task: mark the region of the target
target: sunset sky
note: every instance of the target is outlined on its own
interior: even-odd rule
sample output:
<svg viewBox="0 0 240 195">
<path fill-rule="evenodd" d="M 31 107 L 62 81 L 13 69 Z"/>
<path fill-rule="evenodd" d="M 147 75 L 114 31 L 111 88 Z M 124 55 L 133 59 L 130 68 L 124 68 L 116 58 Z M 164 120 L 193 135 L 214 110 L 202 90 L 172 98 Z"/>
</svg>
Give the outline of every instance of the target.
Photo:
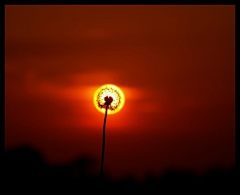
<svg viewBox="0 0 240 195">
<path fill-rule="evenodd" d="M 5 150 L 26 145 L 38 149 L 49 164 L 62 164 L 70 162 L 81 156 L 89 156 L 96 159 L 100 170 L 103 119 L 104 115 L 95 108 L 93 102 L 93 95 L 96 89 L 102 85 L 111 83 L 120 87 L 125 95 L 126 101 L 122 110 L 116 114 L 107 116 L 106 141 L 104 169 L 110 176 L 118 178 L 126 176 L 141 177 L 149 173 L 160 174 L 169 169 L 175 169 L 191 171 L 201 174 L 213 167 L 228 168 L 235 164 L 235 5 L 217 5 L 213 6 L 195 5 L 190 6 L 178 5 L 135 5 L 117 6 L 71 5 L 5 5 Z"/>
</svg>

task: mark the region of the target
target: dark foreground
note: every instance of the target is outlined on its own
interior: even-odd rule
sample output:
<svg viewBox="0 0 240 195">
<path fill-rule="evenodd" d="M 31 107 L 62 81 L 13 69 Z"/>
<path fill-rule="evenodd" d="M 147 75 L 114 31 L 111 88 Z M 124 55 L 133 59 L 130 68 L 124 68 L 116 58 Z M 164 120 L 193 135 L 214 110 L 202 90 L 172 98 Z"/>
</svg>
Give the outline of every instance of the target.
<svg viewBox="0 0 240 195">
<path fill-rule="evenodd" d="M 203 176 L 196 175 L 190 172 L 170 171 L 160 176 L 146 176 L 145 181 L 140 183 L 131 178 L 126 178 L 119 180 L 113 180 L 106 176 L 104 178 L 100 178 L 92 169 L 95 164 L 95 160 L 88 158 L 80 158 L 74 162 L 67 165 L 57 166 L 51 166 L 45 163 L 39 153 L 33 149 L 28 147 L 24 147 L 5 152 L 4 179 L 4 187 L 5 194 L 20 193 L 35 194 L 37 193 L 46 194 L 50 193 L 73 194 L 109 193 L 114 194 L 119 193 L 123 194 L 131 192 L 136 193 L 153 194 L 158 194 L 162 193 L 169 194 L 181 193 L 198 194 L 208 193 L 237 194 L 236 171 L 234 167 L 228 170 L 214 169 L 210 170 Z"/>
</svg>

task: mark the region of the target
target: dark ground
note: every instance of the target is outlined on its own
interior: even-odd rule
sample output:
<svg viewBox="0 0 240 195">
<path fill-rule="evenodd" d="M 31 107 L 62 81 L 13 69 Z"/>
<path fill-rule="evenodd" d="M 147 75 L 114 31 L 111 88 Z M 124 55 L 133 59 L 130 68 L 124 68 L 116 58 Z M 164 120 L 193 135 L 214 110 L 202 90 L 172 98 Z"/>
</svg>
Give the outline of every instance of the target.
<svg viewBox="0 0 240 195">
<path fill-rule="evenodd" d="M 91 168 L 97 165 L 95 160 L 87 157 L 81 157 L 77 160 L 66 165 L 61 165 L 55 166 L 45 163 L 40 153 L 36 150 L 30 147 L 20 147 L 5 152 L 4 179 L 4 194 L 22 193 L 26 194 L 34 194 L 38 193 L 43 194 L 49 193 L 74 194 L 87 194 L 104 192 L 114 194 L 119 193 L 123 194 L 128 192 L 149 194 L 150 193 L 158 194 L 163 193 L 169 194 L 182 193 L 201 194 L 210 193 L 214 194 L 218 193 L 225 194 L 237 194 L 236 169 L 233 167 L 227 171 L 216 168 L 208 171 L 205 175 L 201 176 L 188 172 L 184 172 L 175 170 L 169 171 L 162 175 L 156 176 L 146 176 L 144 182 L 139 182 L 130 177 L 119 180 L 114 180 L 107 176 L 100 178 Z"/>
</svg>

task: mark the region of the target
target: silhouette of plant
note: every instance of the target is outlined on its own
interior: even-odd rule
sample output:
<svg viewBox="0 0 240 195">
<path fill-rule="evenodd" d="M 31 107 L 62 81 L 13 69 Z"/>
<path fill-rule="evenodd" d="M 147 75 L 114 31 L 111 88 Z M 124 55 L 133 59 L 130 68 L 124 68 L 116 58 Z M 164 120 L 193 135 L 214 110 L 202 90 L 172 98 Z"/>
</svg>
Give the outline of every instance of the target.
<svg viewBox="0 0 240 195">
<path fill-rule="evenodd" d="M 110 85 L 106 85 L 102 87 L 97 93 L 96 99 L 93 100 L 96 101 L 97 101 L 97 106 L 101 109 L 105 109 L 105 114 L 103 126 L 103 130 L 102 147 L 101 166 L 101 168 L 100 175 L 103 176 L 103 168 L 104 160 L 105 142 L 105 136 L 106 122 L 108 110 L 115 111 L 113 110 L 117 110 L 124 100 L 120 94 L 120 93 L 116 87 L 117 86 Z"/>
</svg>

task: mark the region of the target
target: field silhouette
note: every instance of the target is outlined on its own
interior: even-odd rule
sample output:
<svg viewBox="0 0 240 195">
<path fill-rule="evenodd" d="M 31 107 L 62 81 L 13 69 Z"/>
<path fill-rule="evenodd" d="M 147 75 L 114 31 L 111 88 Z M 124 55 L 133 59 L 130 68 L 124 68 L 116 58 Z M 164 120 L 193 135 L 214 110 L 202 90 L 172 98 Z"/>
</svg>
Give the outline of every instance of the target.
<svg viewBox="0 0 240 195">
<path fill-rule="evenodd" d="M 126 193 L 130 191 L 136 193 L 145 192 L 146 194 L 151 192 L 156 193 L 189 193 L 194 194 L 201 193 L 218 193 L 235 194 L 236 186 L 236 169 L 233 167 L 227 171 L 216 168 L 208 171 L 203 177 L 190 172 L 185 172 L 176 170 L 166 171 L 166 173 L 158 176 L 146 175 L 144 182 L 139 182 L 132 178 L 125 178 L 118 180 L 114 180 L 107 176 L 100 177 L 99 173 L 93 172 L 93 167 L 98 166 L 93 158 L 85 157 L 80 157 L 73 162 L 65 165 L 55 165 L 55 166 L 45 163 L 41 155 L 38 151 L 30 147 L 24 146 L 18 148 L 12 149 L 5 152 L 4 167 L 4 181 L 7 194 L 13 192 L 22 193 L 29 193 L 34 194 L 38 192 L 43 193 L 51 192 L 56 193 L 71 194 L 82 193 L 87 194 L 95 192 Z"/>
</svg>

